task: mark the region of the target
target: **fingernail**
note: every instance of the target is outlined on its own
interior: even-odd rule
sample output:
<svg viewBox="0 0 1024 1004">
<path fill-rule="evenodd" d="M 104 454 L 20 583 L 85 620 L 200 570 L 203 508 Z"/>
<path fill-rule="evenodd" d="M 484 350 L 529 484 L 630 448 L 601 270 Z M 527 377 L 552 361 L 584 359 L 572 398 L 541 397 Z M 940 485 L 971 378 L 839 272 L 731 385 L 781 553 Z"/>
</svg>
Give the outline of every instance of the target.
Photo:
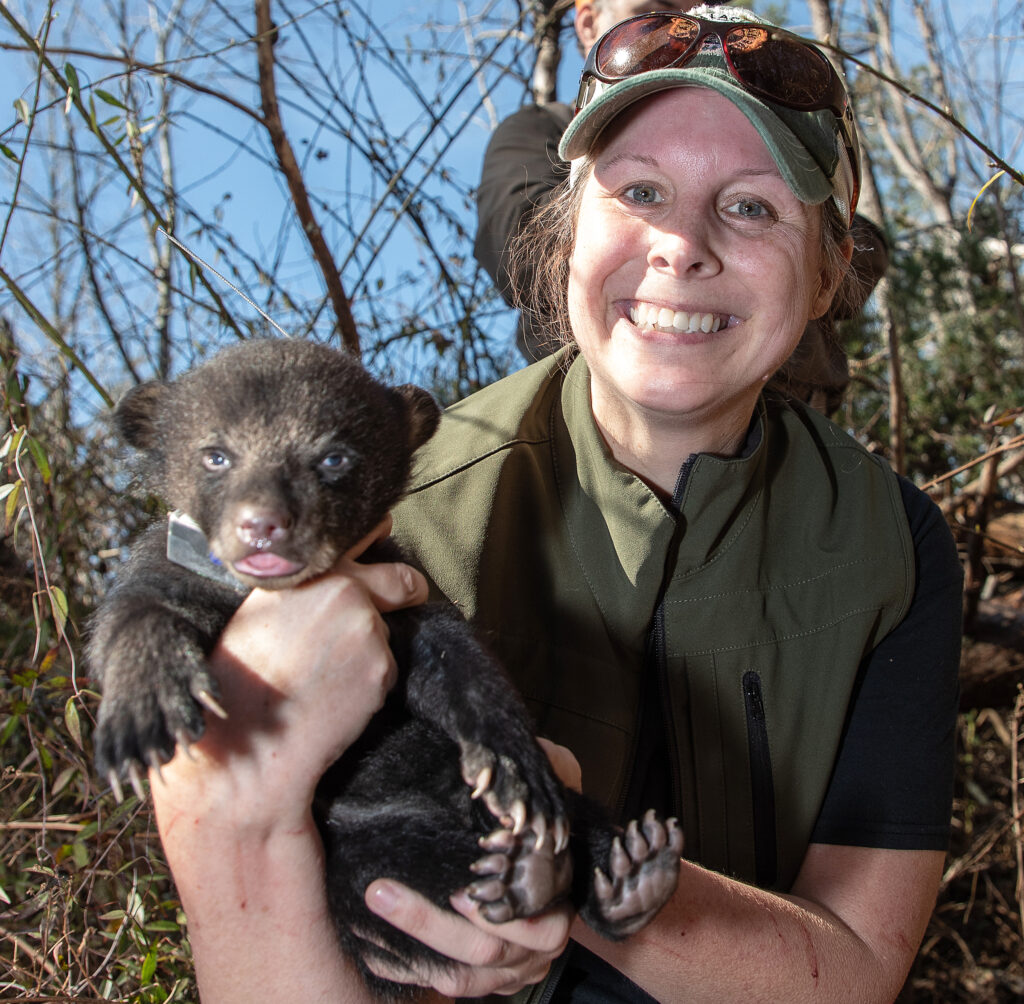
<svg viewBox="0 0 1024 1004">
<path fill-rule="evenodd" d="M 397 909 L 399 902 L 398 892 L 392 883 L 385 881 L 377 881 L 368 888 L 367 895 L 367 904 L 371 910 L 379 915 L 389 915 Z"/>
<path fill-rule="evenodd" d="M 451 895 L 449 901 L 452 907 L 458 912 L 464 915 L 473 912 L 476 908 L 477 904 L 464 888 Z"/>
</svg>

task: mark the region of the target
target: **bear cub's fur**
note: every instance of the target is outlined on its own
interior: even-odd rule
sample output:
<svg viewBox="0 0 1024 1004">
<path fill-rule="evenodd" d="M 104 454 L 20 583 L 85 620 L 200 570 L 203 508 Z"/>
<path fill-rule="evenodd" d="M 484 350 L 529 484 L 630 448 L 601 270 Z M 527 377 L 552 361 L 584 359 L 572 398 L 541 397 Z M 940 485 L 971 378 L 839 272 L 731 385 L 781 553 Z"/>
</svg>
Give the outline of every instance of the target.
<svg viewBox="0 0 1024 1004">
<path fill-rule="evenodd" d="M 203 734 L 203 709 L 221 714 L 217 685 L 205 658 L 250 588 L 286 588 L 330 569 L 339 557 L 377 526 L 405 490 L 414 451 L 434 433 L 440 414 L 432 398 L 416 386 L 384 387 L 345 353 L 301 340 L 259 340 L 232 347 L 172 383 L 146 383 L 127 393 L 114 414 L 119 433 L 137 452 L 141 484 L 199 525 L 209 545 L 211 575 L 169 561 L 163 523 L 141 537 L 126 568 L 93 620 L 87 655 L 104 693 L 95 738 L 96 768 L 115 785 L 126 773 L 138 787 L 139 768 L 158 765 Z M 569 896 L 592 928 L 611 938 L 625 937 L 648 922 L 676 888 L 682 837 L 674 821 L 663 823 L 650 813 L 619 836 L 597 806 L 561 786 L 533 735 L 527 713 L 508 679 L 457 613 L 440 603 L 386 615 L 400 676 L 380 713 L 320 783 L 315 809 L 326 849 L 328 896 L 340 939 L 373 990 L 390 998 L 407 993 L 399 984 L 376 978 L 364 964 L 374 958 L 414 970 L 447 961 L 370 913 L 363 902 L 365 888 L 374 878 L 391 877 L 419 890 L 444 908 L 455 891 L 466 887 L 492 921 L 530 916 Z M 380 544 L 364 560 L 395 560 L 395 545 Z"/>
</svg>

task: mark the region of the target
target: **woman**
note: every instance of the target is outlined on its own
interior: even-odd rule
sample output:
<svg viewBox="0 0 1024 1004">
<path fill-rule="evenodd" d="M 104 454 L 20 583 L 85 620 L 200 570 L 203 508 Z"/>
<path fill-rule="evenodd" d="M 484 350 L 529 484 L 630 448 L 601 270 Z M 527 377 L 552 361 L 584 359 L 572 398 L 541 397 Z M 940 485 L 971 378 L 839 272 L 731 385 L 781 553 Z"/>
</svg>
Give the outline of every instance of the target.
<svg viewBox="0 0 1024 1004">
<path fill-rule="evenodd" d="M 851 250 L 843 234 L 857 200 L 856 138 L 841 82 L 820 55 L 742 13 L 720 9 L 636 17 L 610 30 L 588 57 L 577 115 L 561 142 L 572 182 L 545 213 L 552 241 L 547 321 L 568 329 L 574 345 L 451 409 L 398 516 L 398 529 L 436 584 L 486 630 L 533 707 L 558 769 L 625 815 L 649 804 L 681 815 L 687 842 L 678 893 L 649 927 L 623 944 L 602 943 L 577 922 L 559 912 L 502 926 L 488 925 L 460 895 L 447 915 L 388 881 L 370 885 L 371 908 L 461 963 L 450 973 L 382 973 L 453 997 L 512 993 L 548 974 L 554 1001 L 890 1000 L 898 993 L 931 913 L 948 833 L 959 636 L 959 569 L 949 535 L 933 505 L 825 420 L 761 391 L 795 346 L 808 320 L 826 311 Z M 333 576 L 287 595 L 253 593 L 227 630 L 216 658 L 232 718 L 211 724 L 197 760 L 175 759 L 152 789 L 163 839 L 186 909 L 203 999 L 363 1000 L 365 992 L 335 948 L 323 904 L 320 850 L 309 812 L 315 780 L 378 706 L 392 672 L 376 611 L 421 601 L 426 585 L 407 567 L 347 564 Z M 253 673 L 281 695 L 271 716 L 253 696 Z M 341 710 L 325 697 L 342 687 L 354 698 Z M 305 624 L 298 653 L 288 631 L 297 617 Z"/>
</svg>

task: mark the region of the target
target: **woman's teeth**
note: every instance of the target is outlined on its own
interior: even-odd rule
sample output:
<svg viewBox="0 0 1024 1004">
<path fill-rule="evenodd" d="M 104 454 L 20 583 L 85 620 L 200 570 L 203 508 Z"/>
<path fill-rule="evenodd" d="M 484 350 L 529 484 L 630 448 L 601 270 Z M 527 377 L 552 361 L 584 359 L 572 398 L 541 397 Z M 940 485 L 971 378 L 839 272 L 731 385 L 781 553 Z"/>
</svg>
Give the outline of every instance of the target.
<svg viewBox="0 0 1024 1004">
<path fill-rule="evenodd" d="M 725 326 L 727 318 L 721 315 L 709 313 L 689 313 L 685 311 L 673 311 L 667 308 L 644 304 L 630 308 L 630 321 L 642 330 L 658 329 L 680 333 L 714 332 Z"/>
</svg>

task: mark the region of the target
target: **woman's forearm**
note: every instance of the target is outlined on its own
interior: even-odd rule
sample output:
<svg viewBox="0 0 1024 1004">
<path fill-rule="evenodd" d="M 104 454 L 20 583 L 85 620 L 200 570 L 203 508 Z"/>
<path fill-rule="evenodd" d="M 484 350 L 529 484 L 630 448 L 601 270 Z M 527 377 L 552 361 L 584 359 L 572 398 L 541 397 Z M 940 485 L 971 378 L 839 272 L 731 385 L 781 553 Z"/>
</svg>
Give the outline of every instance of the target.
<svg viewBox="0 0 1024 1004">
<path fill-rule="evenodd" d="M 208 715 L 203 738 L 149 776 L 161 839 L 187 917 L 198 982 L 204 1004 L 298 1001 L 367 1002 L 372 1000 L 353 964 L 342 953 L 327 906 L 322 842 L 312 817 L 313 792 L 323 771 L 355 739 L 381 705 L 394 676 L 394 664 L 375 604 L 393 608 L 425 598 L 425 582 L 402 565 L 357 566 L 347 561 L 335 573 L 294 589 L 273 593 L 255 590 L 235 613 L 211 659 L 227 720 Z"/>
<path fill-rule="evenodd" d="M 153 780 L 153 792 L 161 838 L 185 908 L 199 991 L 204 1004 L 252 1004 L 259 1001 L 358 1002 L 372 1001 L 351 962 L 342 955 L 327 912 L 321 842 L 311 817 L 302 825 L 272 831 L 213 825 L 174 803 L 159 780 Z"/>
<path fill-rule="evenodd" d="M 814 846 L 809 854 L 812 869 L 801 890 L 805 896 L 785 896 L 755 888 L 684 861 L 677 895 L 649 927 L 623 943 L 607 943 L 577 920 L 572 936 L 621 971 L 659 1000 L 702 1002 L 816 1001 L 887 1004 L 896 997 L 914 956 L 932 908 L 943 861 L 942 853 Z"/>
</svg>

